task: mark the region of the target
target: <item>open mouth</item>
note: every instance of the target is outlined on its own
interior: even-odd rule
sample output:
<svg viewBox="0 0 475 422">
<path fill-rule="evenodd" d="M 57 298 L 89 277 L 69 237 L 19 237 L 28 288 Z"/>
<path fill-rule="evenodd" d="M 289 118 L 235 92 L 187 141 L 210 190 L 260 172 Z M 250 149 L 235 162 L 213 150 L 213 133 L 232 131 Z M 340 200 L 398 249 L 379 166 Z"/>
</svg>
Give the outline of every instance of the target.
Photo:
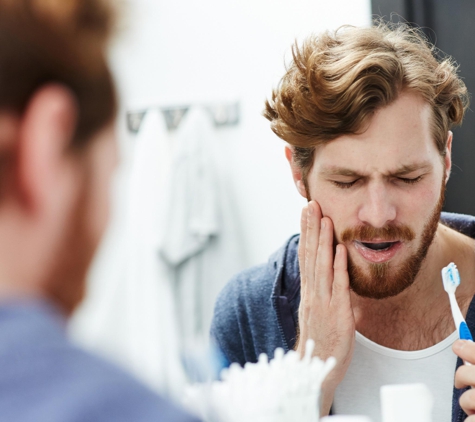
<svg viewBox="0 0 475 422">
<path fill-rule="evenodd" d="M 388 242 L 376 243 L 362 242 L 358 242 L 360 243 L 365 247 L 371 249 L 375 251 L 383 251 L 387 250 L 399 242 L 395 241 L 396 242 Z"/>
<path fill-rule="evenodd" d="M 388 261 L 393 258 L 402 246 L 402 242 L 400 241 L 372 242 L 354 241 L 355 247 L 362 257 L 368 261 L 375 263 L 382 263 Z"/>
</svg>

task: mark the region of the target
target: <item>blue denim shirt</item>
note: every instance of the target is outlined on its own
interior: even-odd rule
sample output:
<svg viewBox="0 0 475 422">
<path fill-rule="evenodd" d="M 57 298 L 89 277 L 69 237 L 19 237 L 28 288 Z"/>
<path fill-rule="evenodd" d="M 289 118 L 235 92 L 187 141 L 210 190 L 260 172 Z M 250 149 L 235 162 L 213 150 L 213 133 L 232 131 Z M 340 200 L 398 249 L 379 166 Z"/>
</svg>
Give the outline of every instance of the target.
<svg viewBox="0 0 475 422">
<path fill-rule="evenodd" d="M 46 302 L 25 301 L 0 305 L 0 420 L 11 422 L 116 422 L 127 421 L 198 422 L 196 420 L 158 396 L 137 381 L 131 376 L 109 363 L 82 350 L 67 340 L 65 328 L 65 320 L 55 308 Z"/>
<path fill-rule="evenodd" d="M 276 348 L 280 347 L 287 351 L 293 348 L 296 340 L 298 321 L 298 309 L 300 301 L 300 280 L 298 260 L 298 247 L 299 235 L 290 238 L 282 248 L 272 255 L 267 263 L 244 271 L 236 275 L 225 287 L 217 299 L 211 329 L 211 337 L 224 356 L 228 363 L 236 362 L 243 365 L 247 362 L 256 362 L 260 353 L 266 353 L 271 359 Z M 475 238 L 475 217 L 450 213 L 442 213 L 441 222 L 468 236 Z M 462 422 L 467 417 L 458 404 L 459 397 L 466 390 L 454 388 L 452 403 L 452 422 Z M 465 318 L 470 329 L 475 335 L 475 300 L 473 298 Z M 458 358 L 456 368 L 461 365 L 462 361 Z"/>
</svg>

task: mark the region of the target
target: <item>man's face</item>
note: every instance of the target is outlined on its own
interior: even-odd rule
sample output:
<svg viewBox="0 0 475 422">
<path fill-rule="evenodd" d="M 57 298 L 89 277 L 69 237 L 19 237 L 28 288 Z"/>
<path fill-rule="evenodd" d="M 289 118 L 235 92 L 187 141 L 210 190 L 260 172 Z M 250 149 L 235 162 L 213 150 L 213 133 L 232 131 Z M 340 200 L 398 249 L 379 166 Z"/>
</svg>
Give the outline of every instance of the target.
<svg viewBox="0 0 475 422">
<path fill-rule="evenodd" d="M 308 177 L 310 196 L 320 204 L 323 215 L 331 218 L 334 224 L 336 241 L 345 245 L 348 249 L 350 282 L 353 289 L 358 295 L 380 299 L 396 295 L 413 283 L 435 234 L 443 202 L 445 183 L 450 167 L 450 142 L 447 155 L 444 160 L 437 149 L 431 133 L 431 109 L 420 97 L 410 93 L 403 93 L 394 103 L 376 112 L 363 133 L 356 135 L 344 135 L 317 149 L 313 166 Z"/>
<path fill-rule="evenodd" d="M 112 128 L 108 127 L 96 135 L 95 139 L 91 140 L 85 151 L 80 152 L 73 160 L 77 160 L 80 186 L 78 190 L 75 207 L 69 221 L 69 230 L 64 233 L 63 239 L 58 249 L 57 261 L 52 273 L 48 278 L 47 295 L 63 308 L 67 313 L 71 313 L 83 298 L 85 291 L 85 281 L 88 269 L 108 222 L 111 178 L 117 162 L 116 142 Z"/>
</svg>

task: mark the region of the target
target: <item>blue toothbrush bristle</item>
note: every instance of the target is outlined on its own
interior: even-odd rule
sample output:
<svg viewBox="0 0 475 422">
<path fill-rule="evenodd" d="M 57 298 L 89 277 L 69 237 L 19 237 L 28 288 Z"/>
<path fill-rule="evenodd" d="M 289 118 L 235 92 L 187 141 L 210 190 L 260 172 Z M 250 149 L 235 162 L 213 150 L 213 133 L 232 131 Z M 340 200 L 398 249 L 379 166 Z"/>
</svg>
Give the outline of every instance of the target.
<svg viewBox="0 0 475 422">
<path fill-rule="evenodd" d="M 447 267 L 444 268 L 444 271 L 447 276 L 447 281 L 449 281 L 452 285 L 457 286 L 460 284 L 460 278 L 458 270 L 455 264 L 454 263 L 450 263 Z"/>
</svg>

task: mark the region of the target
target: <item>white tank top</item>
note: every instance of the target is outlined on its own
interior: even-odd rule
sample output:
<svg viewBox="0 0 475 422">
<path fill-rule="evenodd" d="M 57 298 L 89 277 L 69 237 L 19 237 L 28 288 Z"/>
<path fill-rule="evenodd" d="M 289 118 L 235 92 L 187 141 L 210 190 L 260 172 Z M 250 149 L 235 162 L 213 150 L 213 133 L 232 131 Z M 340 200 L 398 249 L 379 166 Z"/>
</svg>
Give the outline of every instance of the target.
<svg viewBox="0 0 475 422">
<path fill-rule="evenodd" d="M 434 397 L 434 406 L 432 414 L 432 422 L 446 422 L 451 420 L 452 400 L 455 368 L 457 356 L 452 352 L 451 346 L 457 338 L 457 332 L 453 333 L 441 342 L 426 349 L 415 351 L 400 351 L 381 346 L 356 332 L 355 350 L 352 361 L 343 381 L 336 390 L 333 406 L 333 414 L 358 415 L 364 415 L 370 417 L 373 422 L 381 422 L 380 393 L 380 387 L 389 384 L 423 383 L 427 385 Z"/>
</svg>

